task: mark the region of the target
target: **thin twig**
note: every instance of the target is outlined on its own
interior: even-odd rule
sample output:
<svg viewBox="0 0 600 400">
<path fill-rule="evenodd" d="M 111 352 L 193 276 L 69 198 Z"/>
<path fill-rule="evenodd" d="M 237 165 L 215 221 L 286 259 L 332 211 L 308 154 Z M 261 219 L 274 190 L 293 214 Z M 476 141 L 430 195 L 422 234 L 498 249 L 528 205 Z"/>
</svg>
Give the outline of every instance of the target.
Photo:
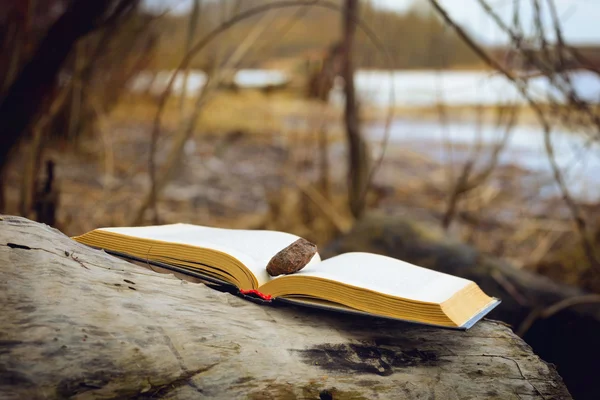
<svg viewBox="0 0 600 400">
<path fill-rule="evenodd" d="M 567 298 L 551 305 L 544 309 L 538 308 L 533 309 L 521 323 L 515 333 L 520 337 L 524 337 L 524 336 L 538 319 L 546 319 L 566 309 L 577 305 L 586 304 L 595 304 L 600 303 L 600 295 L 594 294 L 587 295 L 584 295 Z"/>
<path fill-rule="evenodd" d="M 600 303 L 600 295 L 596 294 L 591 294 L 587 295 L 584 295 L 568 298 L 558 302 L 544 309 L 540 314 L 540 318 L 549 318 L 554 315 L 566 309 L 576 305 L 585 304 L 595 304 Z"/>
<path fill-rule="evenodd" d="M 294 181 L 294 184 L 315 204 L 325 217 L 329 219 L 339 232 L 343 234 L 348 232 L 353 222 L 344 218 L 336 209 L 334 205 L 317 190 L 313 186 L 298 181 Z"/>
<path fill-rule="evenodd" d="M 491 273 L 492 278 L 508 293 L 509 293 L 514 300 L 522 307 L 528 307 L 529 303 L 528 299 L 522 294 L 519 291 L 514 284 L 507 279 L 501 272 L 496 270 Z"/>
</svg>

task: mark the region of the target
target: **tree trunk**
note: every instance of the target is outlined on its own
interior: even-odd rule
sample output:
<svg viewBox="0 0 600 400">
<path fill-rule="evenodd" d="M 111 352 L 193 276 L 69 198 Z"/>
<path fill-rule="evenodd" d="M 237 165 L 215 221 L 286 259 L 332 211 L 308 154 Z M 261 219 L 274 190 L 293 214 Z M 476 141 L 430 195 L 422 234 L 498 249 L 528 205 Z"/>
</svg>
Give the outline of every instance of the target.
<svg viewBox="0 0 600 400">
<path fill-rule="evenodd" d="M 0 170 L 0 213 L 5 212 L 6 207 L 4 178 L 4 174 L 2 170 Z"/>
<path fill-rule="evenodd" d="M 20 140 L 24 133 L 39 113 L 55 89 L 56 81 L 61 67 L 77 40 L 95 28 L 100 17 L 104 15 L 115 2 L 114 0 L 74 0 L 63 14 L 50 28 L 33 55 L 14 80 L 0 104 L 0 172 L 4 169 L 10 152 Z M 121 4 L 131 3 L 136 0 L 121 0 Z"/>
<path fill-rule="evenodd" d="M 319 175 L 319 188 L 324 198 L 330 201 L 331 199 L 330 171 L 329 154 L 329 144 L 326 124 L 324 124 L 319 128 L 318 135 L 318 143 L 319 165 L 320 170 Z"/>
<path fill-rule="evenodd" d="M 345 84 L 345 106 L 344 119 L 348 144 L 348 185 L 350 210 L 355 217 L 360 217 L 365 207 L 365 202 L 369 169 L 367 145 L 361 135 L 360 129 L 359 112 L 356 97 L 354 83 L 353 46 L 358 12 L 359 0 L 346 0 L 343 16 L 342 68 L 342 74 Z"/>
<path fill-rule="evenodd" d="M 503 324 L 484 320 L 467 332 L 441 329 L 380 319 L 359 317 L 304 308 L 262 306 L 209 288 L 202 284 L 188 282 L 129 263 L 79 244 L 51 228 L 17 217 L 0 216 L 0 311 L 4 319 L 0 329 L 0 389 L 3 399 L 115 398 L 324 399 L 402 398 L 485 399 L 571 399 L 554 368 L 541 360 Z"/>
</svg>

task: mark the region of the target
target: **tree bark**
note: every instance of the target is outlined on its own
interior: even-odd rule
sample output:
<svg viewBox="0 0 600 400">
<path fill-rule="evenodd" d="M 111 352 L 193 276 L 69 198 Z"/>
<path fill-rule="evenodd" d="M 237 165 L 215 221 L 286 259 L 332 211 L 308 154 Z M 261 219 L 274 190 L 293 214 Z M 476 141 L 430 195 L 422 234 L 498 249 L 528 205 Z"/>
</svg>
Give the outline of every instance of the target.
<svg viewBox="0 0 600 400">
<path fill-rule="evenodd" d="M 63 398 L 169 398 L 186 399 L 209 398 L 292 399 L 433 398 L 456 399 L 571 399 L 554 368 L 541 360 L 503 324 L 485 320 L 466 332 L 440 329 L 380 319 L 358 317 L 303 308 L 262 306 L 209 288 L 204 285 L 180 280 L 172 275 L 160 274 L 81 245 L 49 227 L 17 217 L 0 216 L 0 311 L 4 319 L 0 329 L 0 391 L 4 399 Z"/>
<path fill-rule="evenodd" d="M 365 207 L 365 202 L 369 169 L 367 145 L 361 135 L 360 128 L 359 113 L 354 84 L 353 48 L 359 2 L 358 0 L 346 0 L 343 16 L 342 66 L 342 74 L 345 84 L 345 106 L 344 117 L 348 146 L 348 185 L 350 210 L 355 217 L 360 217 Z"/>
</svg>

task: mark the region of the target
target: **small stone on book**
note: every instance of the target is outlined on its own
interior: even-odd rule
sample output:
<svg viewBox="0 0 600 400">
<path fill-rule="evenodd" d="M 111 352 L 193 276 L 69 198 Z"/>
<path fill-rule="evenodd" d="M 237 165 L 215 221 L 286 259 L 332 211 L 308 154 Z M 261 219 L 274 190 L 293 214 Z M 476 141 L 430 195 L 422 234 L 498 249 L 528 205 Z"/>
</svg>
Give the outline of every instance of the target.
<svg viewBox="0 0 600 400">
<path fill-rule="evenodd" d="M 317 252 L 317 246 L 314 244 L 304 239 L 300 238 L 276 254 L 269 262 L 267 266 L 267 272 L 272 276 L 276 276 L 284 274 L 292 274 L 299 271 L 306 266 Z"/>
</svg>

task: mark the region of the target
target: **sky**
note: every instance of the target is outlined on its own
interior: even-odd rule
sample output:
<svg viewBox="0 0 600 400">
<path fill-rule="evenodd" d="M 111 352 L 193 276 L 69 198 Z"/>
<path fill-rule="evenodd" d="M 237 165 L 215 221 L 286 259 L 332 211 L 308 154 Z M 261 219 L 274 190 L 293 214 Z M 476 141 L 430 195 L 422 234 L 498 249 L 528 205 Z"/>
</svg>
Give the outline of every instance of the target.
<svg viewBox="0 0 600 400">
<path fill-rule="evenodd" d="M 562 29 L 566 40 L 573 44 L 600 43 L 600 0 L 554 0 L 559 16 L 563 22 Z M 487 43 L 501 43 L 506 41 L 506 37 L 500 31 L 482 9 L 477 0 L 439 0 L 441 4 L 447 9 L 453 18 L 481 40 Z M 486 0 L 500 16 L 506 21 L 511 21 L 514 8 L 515 0 Z M 376 5 L 394 10 L 406 10 L 414 2 L 422 2 L 426 4 L 426 0 L 370 0 Z M 533 12 L 531 5 L 532 0 L 521 0 L 520 18 L 523 22 L 532 20 Z M 549 20 L 549 12 L 546 5 L 548 0 L 541 0 L 542 12 Z M 532 29 L 531 22 L 526 28 Z"/>
<path fill-rule="evenodd" d="M 600 0 L 540 0 L 543 9 L 542 13 L 550 21 L 548 10 L 546 5 L 548 1 L 554 1 L 563 25 L 563 33 L 567 41 L 572 44 L 586 44 L 593 43 L 600 44 Z M 452 17 L 470 32 L 475 35 L 477 39 L 487 44 L 506 43 L 506 38 L 494 24 L 478 4 L 477 0 L 439 0 L 442 5 L 449 11 Z M 414 3 L 427 3 L 427 0 L 369 0 L 376 6 L 398 11 L 405 11 Z M 519 0 L 486 0 L 506 21 L 510 21 L 512 17 L 514 4 Z M 519 14 L 525 25 L 525 29 L 532 29 L 532 22 L 533 11 L 531 7 L 532 0 L 520 0 L 522 7 Z M 168 4 L 180 11 L 188 10 L 193 0 L 145 0 L 147 4 Z"/>
</svg>

